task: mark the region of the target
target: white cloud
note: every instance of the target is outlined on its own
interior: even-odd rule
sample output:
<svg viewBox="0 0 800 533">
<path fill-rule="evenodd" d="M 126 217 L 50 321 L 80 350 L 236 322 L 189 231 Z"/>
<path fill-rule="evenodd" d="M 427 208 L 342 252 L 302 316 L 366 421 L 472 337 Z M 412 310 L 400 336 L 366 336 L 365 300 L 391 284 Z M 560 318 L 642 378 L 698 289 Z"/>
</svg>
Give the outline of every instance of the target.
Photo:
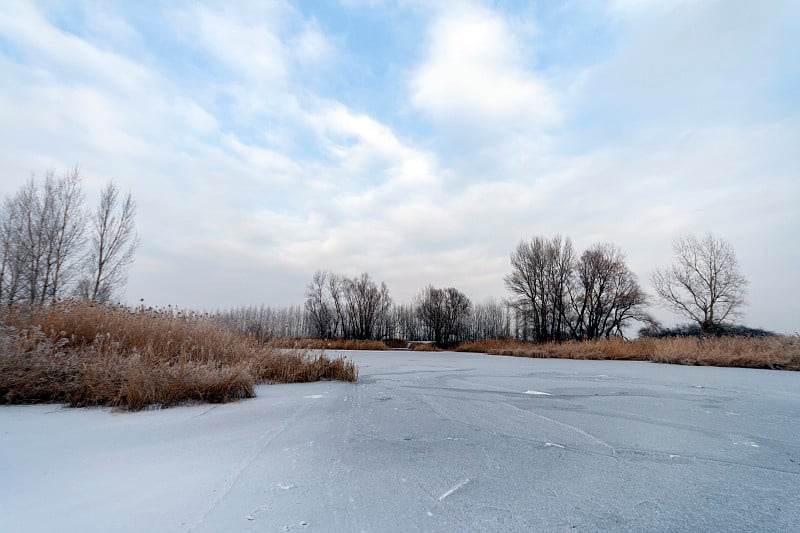
<svg viewBox="0 0 800 533">
<path fill-rule="evenodd" d="M 513 28 L 498 14 L 475 7 L 454 12 L 444 11 L 429 31 L 430 44 L 426 60 L 415 72 L 410 83 L 412 103 L 436 119 L 446 123 L 465 124 L 495 132 L 509 127 L 533 130 L 545 128 L 558 122 L 561 116 L 557 99 L 544 78 L 530 69 L 531 52 L 516 39 Z"/>
<path fill-rule="evenodd" d="M 198 80 L 185 80 L 157 61 L 153 50 L 122 20 L 124 47 L 104 47 L 101 27 L 88 38 L 67 33 L 34 8 L 0 6 L 0 32 L 26 55 L 22 60 L 0 52 L 0 162 L 13 179 L 0 181 L 2 195 L 12 192 L 31 172 L 81 163 L 91 188 L 114 176 L 137 197 L 142 245 L 130 276 L 130 298 L 203 307 L 264 303 L 278 305 L 302 302 L 302 289 L 314 269 L 325 268 L 353 275 L 366 271 L 388 283 L 397 300 L 405 301 L 427 283 L 459 287 L 473 298 L 502 297 L 509 253 L 521 238 L 559 233 L 573 237 L 579 250 L 596 241 L 613 241 L 625 249 L 644 286 L 650 269 L 668 259 L 670 239 L 678 232 L 711 230 L 732 239 L 752 285 L 755 325 L 770 326 L 770 316 L 791 316 L 797 305 L 754 297 L 800 291 L 791 267 L 800 261 L 794 247 L 786 246 L 788 229 L 798 225 L 797 126 L 795 118 L 740 122 L 743 113 L 729 105 L 728 121 L 685 121 L 671 108 L 652 105 L 670 92 L 695 98 L 701 82 L 717 88 L 735 78 L 737 57 L 745 61 L 742 72 L 774 71 L 754 61 L 775 43 L 739 53 L 733 38 L 724 41 L 732 50 L 721 71 L 700 35 L 688 46 L 670 44 L 683 26 L 706 8 L 673 14 L 661 25 L 655 16 L 626 15 L 625 24 L 640 24 L 590 70 L 562 71 L 556 84 L 535 65 L 535 39 L 510 16 L 471 6 L 435 11 L 419 64 L 407 66 L 410 109 L 374 111 L 338 94 L 321 92 L 304 74 L 334 68 L 344 52 L 317 21 L 280 2 L 256 12 L 204 4 L 172 9 L 170 21 L 188 55 L 205 67 Z M 654 64 L 663 70 L 667 90 L 646 76 Z M 723 21 L 708 39 L 740 25 Z M 617 111 L 639 110 L 624 124 Z M 583 133 L 594 128 L 600 135 L 586 140 Z M 431 13 L 415 5 L 415 15 Z M 616 126 L 628 135 L 612 135 Z"/>
</svg>

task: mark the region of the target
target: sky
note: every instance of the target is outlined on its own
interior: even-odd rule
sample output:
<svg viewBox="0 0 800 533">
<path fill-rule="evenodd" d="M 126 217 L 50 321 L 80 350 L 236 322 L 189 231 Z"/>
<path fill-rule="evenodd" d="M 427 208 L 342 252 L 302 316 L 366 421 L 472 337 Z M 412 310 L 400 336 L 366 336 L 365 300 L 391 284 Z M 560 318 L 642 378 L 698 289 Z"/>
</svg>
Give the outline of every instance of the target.
<svg viewBox="0 0 800 533">
<path fill-rule="evenodd" d="M 396 302 L 408 302 L 425 285 L 457 287 L 475 301 L 508 297 L 502 278 L 510 271 L 509 255 L 522 239 L 560 234 L 571 238 L 579 252 L 596 242 L 611 242 L 621 247 L 644 289 L 654 294 L 648 278 L 655 267 L 670 263 L 672 240 L 680 234 L 710 232 L 732 243 L 749 284 L 744 323 L 786 333 L 800 332 L 800 19 L 800 1 L 568 0 L 563 2 L 322 0 L 317 2 L 2 1 L 0 9 L 0 198 L 13 194 L 32 175 L 79 165 L 90 204 L 95 202 L 101 186 L 112 178 L 135 198 L 140 245 L 129 275 L 125 301 L 196 309 L 301 304 L 314 271 L 322 269 L 352 276 L 365 272 L 387 284 Z M 681 320 L 656 306 L 653 312 L 667 324 Z"/>
</svg>

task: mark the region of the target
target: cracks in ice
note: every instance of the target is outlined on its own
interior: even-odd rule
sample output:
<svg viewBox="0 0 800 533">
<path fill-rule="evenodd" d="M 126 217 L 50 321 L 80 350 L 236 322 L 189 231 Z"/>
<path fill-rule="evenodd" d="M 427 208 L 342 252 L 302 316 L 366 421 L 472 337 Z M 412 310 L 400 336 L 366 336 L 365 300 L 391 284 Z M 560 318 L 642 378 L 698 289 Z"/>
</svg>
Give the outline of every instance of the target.
<svg viewBox="0 0 800 533">
<path fill-rule="evenodd" d="M 673 461 L 678 460 L 682 463 L 693 460 L 700 461 L 717 463 L 734 466 L 794 475 L 800 475 L 800 471 L 791 470 L 742 462 L 738 461 L 699 455 L 686 455 L 671 453 L 656 450 L 617 448 L 617 452 L 623 457 L 627 455 L 639 456 L 647 460 L 665 460 L 667 457 Z"/>
</svg>

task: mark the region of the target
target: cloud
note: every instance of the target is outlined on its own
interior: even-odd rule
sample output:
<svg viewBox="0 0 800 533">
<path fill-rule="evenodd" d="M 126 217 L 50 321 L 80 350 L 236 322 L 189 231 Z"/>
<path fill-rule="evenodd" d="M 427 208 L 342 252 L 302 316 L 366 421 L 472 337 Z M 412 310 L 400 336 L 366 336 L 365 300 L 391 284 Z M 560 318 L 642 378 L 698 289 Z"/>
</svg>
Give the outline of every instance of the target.
<svg viewBox="0 0 800 533">
<path fill-rule="evenodd" d="M 429 29 L 429 46 L 425 60 L 415 71 L 410 82 L 411 102 L 437 121 L 447 124 L 465 125 L 494 133 L 505 128 L 540 130 L 557 123 L 561 116 L 557 98 L 544 77 L 531 69 L 533 52 L 516 39 L 515 30 L 500 14 L 476 6 L 453 12 L 444 10 Z"/>
<path fill-rule="evenodd" d="M 800 262 L 790 229 L 798 226 L 798 118 L 786 25 L 774 22 L 781 8 L 757 12 L 758 28 L 748 29 L 744 3 L 725 11 L 718 3 L 678 4 L 666 11 L 610 6 L 592 20 L 563 20 L 586 29 L 598 25 L 615 34 L 600 47 L 584 35 L 543 28 L 534 11 L 466 4 L 431 8 L 424 4 L 393 4 L 387 16 L 380 4 L 358 13 L 366 22 L 425 24 L 413 30 L 427 38 L 413 46 L 400 38 L 391 57 L 393 76 L 364 83 L 362 72 L 384 73 L 386 54 L 353 47 L 346 15 L 279 2 L 267 4 L 172 4 L 142 16 L 112 7 L 108 26 L 89 16 L 65 25 L 56 7 L 0 4 L 0 163 L 11 178 L 0 181 L 0 194 L 11 194 L 31 172 L 81 163 L 90 195 L 109 177 L 132 191 L 140 206 L 137 223 L 142 243 L 130 276 L 130 298 L 204 308 L 243 304 L 297 304 L 313 271 L 322 268 L 353 275 L 366 271 L 387 283 L 397 300 L 406 301 L 427 284 L 458 287 L 476 300 L 506 295 L 502 279 L 508 268 L 508 254 L 521 238 L 559 233 L 572 237 L 579 251 L 598 240 L 620 244 L 644 286 L 650 269 L 669 259 L 669 242 L 677 232 L 710 230 L 733 241 L 752 286 L 752 323 L 787 330 L 800 309 L 782 295 L 800 291 L 792 266 Z M 590 17 L 598 11 L 566 10 L 570 16 Z M 576 41 L 554 45 L 555 36 Z"/>
</svg>

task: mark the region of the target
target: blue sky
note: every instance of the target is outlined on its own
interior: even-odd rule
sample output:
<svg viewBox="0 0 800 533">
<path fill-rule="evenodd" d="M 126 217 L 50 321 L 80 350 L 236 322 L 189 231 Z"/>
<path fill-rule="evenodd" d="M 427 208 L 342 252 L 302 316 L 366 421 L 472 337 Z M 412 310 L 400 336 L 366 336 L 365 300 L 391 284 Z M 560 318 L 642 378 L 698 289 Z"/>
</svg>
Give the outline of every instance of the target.
<svg viewBox="0 0 800 533">
<path fill-rule="evenodd" d="M 366 271 L 388 284 L 396 300 L 407 301 L 425 284 L 456 286 L 476 300 L 506 296 L 502 279 L 517 241 L 539 234 L 571 236 L 579 250 L 599 241 L 619 244 L 646 290 L 652 268 L 669 261 L 671 240 L 680 233 L 711 231 L 733 243 L 750 286 L 746 323 L 787 332 L 800 331 L 800 255 L 796 234 L 800 224 L 800 4 L 793 2 L 634 0 L 542 2 L 448 2 L 344 0 L 340 2 L 0 2 L 0 195 L 10 195 L 33 173 L 80 164 L 91 199 L 109 177 L 131 190 L 139 205 L 137 225 L 142 243 L 130 275 L 127 300 L 196 308 L 302 303 L 304 287 L 317 268 L 353 275 Z"/>
</svg>

